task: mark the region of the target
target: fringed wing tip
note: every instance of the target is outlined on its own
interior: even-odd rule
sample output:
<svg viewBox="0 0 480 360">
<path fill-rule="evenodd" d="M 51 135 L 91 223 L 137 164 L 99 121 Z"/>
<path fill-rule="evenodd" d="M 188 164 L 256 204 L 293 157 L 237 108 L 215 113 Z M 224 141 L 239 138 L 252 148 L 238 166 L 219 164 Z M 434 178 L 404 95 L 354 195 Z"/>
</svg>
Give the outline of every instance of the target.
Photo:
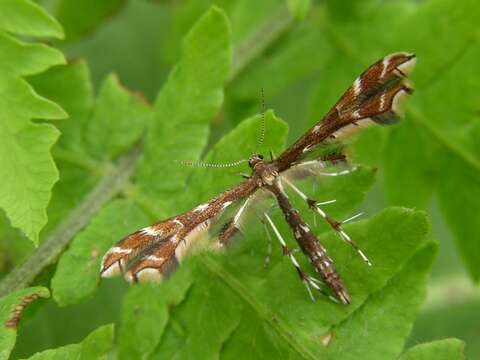
<svg viewBox="0 0 480 360">
<path fill-rule="evenodd" d="M 119 246 L 113 246 L 103 257 L 101 263 L 100 270 L 100 274 L 102 278 L 108 278 L 113 277 L 119 275 L 122 271 L 123 266 L 124 268 L 124 258 L 129 256 L 133 249 L 124 249 Z"/>
<path fill-rule="evenodd" d="M 155 268 L 144 268 L 137 272 L 127 271 L 124 275 L 125 280 L 130 283 L 145 282 L 160 282 L 164 279 L 161 271 Z"/>
<path fill-rule="evenodd" d="M 389 55 L 391 57 L 397 57 L 400 59 L 400 63 L 396 66 L 396 68 L 400 73 L 403 77 L 408 77 L 413 71 L 416 65 L 417 57 L 416 59 L 416 54 L 412 53 L 404 52 L 400 52 Z"/>
</svg>

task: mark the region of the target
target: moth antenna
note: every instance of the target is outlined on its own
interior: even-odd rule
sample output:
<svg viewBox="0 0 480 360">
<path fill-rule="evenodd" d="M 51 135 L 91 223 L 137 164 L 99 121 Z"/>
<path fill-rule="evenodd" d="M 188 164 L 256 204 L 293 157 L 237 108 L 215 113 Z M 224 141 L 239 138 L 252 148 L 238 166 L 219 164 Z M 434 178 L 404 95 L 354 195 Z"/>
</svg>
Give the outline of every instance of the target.
<svg viewBox="0 0 480 360">
<path fill-rule="evenodd" d="M 179 163 L 184 166 L 194 167 L 201 168 L 223 168 L 234 167 L 249 161 L 246 159 L 242 159 L 237 161 L 229 163 L 208 163 L 197 161 L 189 161 L 185 160 L 177 161 L 175 162 Z"/>
<path fill-rule="evenodd" d="M 263 144 L 265 136 L 266 121 L 265 120 L 265 103 L 264 90 L 262 86 L 261 91 L 261 102 L 262 106 L 261 119 L 260 132 L 255 153 L 258 153 L 258 151 Z"/>
</svg>

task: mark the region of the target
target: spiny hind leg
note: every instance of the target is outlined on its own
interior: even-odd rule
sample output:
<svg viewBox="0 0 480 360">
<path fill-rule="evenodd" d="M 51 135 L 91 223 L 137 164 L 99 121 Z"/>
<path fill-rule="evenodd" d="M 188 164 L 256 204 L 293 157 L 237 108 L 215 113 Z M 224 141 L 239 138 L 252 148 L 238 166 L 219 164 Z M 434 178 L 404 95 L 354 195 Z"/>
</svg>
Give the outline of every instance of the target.
<svg viewBox="0 0 480 360">
<path fill-rule="evenodd" d="M 307 274 L 301 267 L 299 263 L 295 257 L 292 250 L 288 247 L 285 241 L 277 228 L 267 213 L 264 213 L 264 216 L 268 224 L 269 224 L 280 243 L 283 251 L 283 255 L 288 257 L 296 270 L 301 280 L 305 286 L 307 290 L 312 301 L 316 300 L 311 290 L 311 288 L 316 290 L 334 302 L 338 303 L 337 299 L 329 294 L 323 289 L 320 287 L 324 285 L 323 282 Z"/>
<path fill-rule="evenodd" d="M 342 225 L 348 222 L 353 220 L 362 215 L 362 213 L 357 214 L 345 220 L 340 222 L 334 219 L 327 214 L 320 206 L 325 205 L 335 202 L 337 200 L 333 200 L 324 202 L 318 202 L 311 199 L 305 194 L 297 187 L 291 182 L 287 179 L 281 179 L 304 200 L 305 200 L 310 208 L 321 216 L 339 236 L 342 240 L 349 244 L 370 267 L 372 265 L 370 261 L 366 255 L 361 249 L 351 238 L 343 229 Z"/>
</svg>

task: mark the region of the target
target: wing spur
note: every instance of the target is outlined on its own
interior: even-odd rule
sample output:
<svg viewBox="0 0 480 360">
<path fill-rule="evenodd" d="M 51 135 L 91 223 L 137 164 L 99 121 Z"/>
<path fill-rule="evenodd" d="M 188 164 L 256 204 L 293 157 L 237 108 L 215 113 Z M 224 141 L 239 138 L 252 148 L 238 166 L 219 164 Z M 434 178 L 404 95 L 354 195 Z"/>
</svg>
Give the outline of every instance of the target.
<svg viewBox="0 0 480 360">
<path fill-rule="evenodd" d="M 120 241 L 108 251 L 102 259 L 100 271 L 102 277 L 111 277 L 122 273 L 128 281 L 133 282 L 148 280 L 161 280 L 173 271 L 192 248 L 198 245 L 199 241 L 204 237 L 212 225 L 230 205 L 244 198 L 248 198 L 257 188 L 257 184 L 248 180 L 235 187 L 224 192 L 207 203 L 199 205 L 190 211 L 136 231 Z"/>
<path fill-rule="evenodd" d="M 258 189 L 256 192 L 244 200 L 239 208 L 235 212 L 233 217 L 226 223 L 225 223 L 218 236 L 218 240 L 215 245 L 216 249 L 224 248 L 228 246 L 236 235 L 246 233 L 247 224 L 251 223 L 254 217 L 261 219 L 263 218 L 263 213 L 270 210 L 274 205 L 274 198 L 271 193 L 263 189 Z"/>
<path fill-rule="evenodd" d="M 405 99 L 413 90 L 406 78 L 412 72 L 416 62 L 416 55 L 403 52 L 388 55 L 371 66 L 356 79 L 352 85 L 337 102 L 333 108 L 312 128 L 302 137 L 278 157 L 275 162 L 279 172 L 286 170 L 294 163 L 299 160 L 308 152 L 322 144 L 326 144 L 331 140 L 341 140 L 356 131 L 375 123 L 386 125 L 394 123 L 403 115 L 402 104 Z"/>
</svg>

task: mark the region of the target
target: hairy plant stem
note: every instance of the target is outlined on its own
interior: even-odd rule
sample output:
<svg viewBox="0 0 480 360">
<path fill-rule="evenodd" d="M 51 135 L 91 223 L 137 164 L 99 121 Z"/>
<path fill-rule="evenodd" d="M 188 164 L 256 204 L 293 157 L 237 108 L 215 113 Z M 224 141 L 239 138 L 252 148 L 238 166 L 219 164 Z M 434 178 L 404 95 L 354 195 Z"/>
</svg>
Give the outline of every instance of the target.
<svg viewBox="0 0 480 360">
<path fill-rule="evenodd" d="M 26 260 L 26 261 L 15 268 L 0 282 L 0 297 L 5 295 L 15 290 L 28 286 L 43 269 L 54 262 L 75 235 L 85 227 L 102 207 L 123 190 L 134 170 L 140 153 L 140 146 L 135 146 L 131 151 L 119 160 L 118 165 L 107 170 L 107 173 L 85 198 L 69 215 Z"/>
<path fill-rule="evenodd" d="M 12 291 L 28 286 L 45 267 L 53 263 L 77 233 L 85 227 L 99 210 L 114 197 L 120 193 L 132 195 L 132 184 L 129 183 L 129 179 L 133 172 L 141 149 L 137 147 L 119 161 L 118 165 L 112 169 L 70 214 L 34 252 L 24 263 L 13 269 L 0 283 L 0 297 Z M 232 81 L 258 56 L 282 35 L 294 23 L 294 17 L 283 4 L 278 10 L 269 17 L 249 36 L 234 49 L 234 58 L 228 83 Z M 95 172 L 96 165 L 66 151 L 59 151 L 58 156 L 64 160 Z M 152 208 L 145 208 L 145 203 L 138 198 L 142 195 L 136 194 L 133 200 L 141 203 L 148 214 L 152 213 Z"/>
</svg>

